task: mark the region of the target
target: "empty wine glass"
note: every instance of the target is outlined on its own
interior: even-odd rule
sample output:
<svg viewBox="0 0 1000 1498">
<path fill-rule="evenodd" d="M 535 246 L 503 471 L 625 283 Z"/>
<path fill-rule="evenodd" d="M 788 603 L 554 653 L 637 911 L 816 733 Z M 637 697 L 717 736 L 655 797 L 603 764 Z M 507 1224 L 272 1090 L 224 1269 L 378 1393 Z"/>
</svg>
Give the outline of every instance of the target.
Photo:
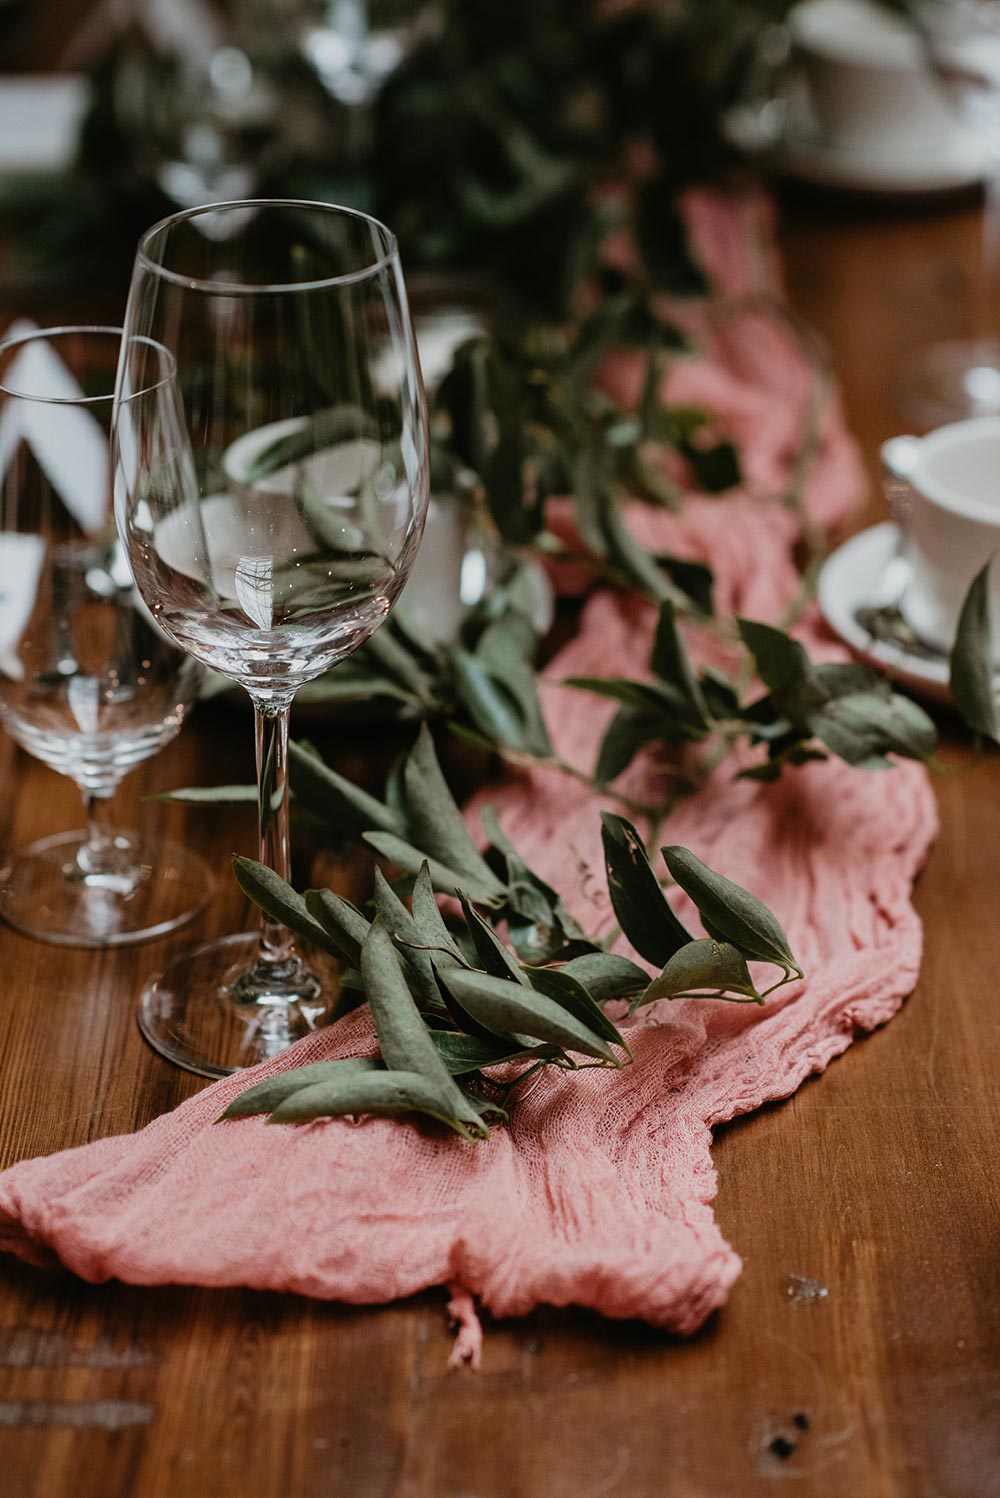
<svg viewBox="0 0 1000 1498">
<path fill-rule="evenodd" d="M 917 8 L 930 63 L 959 120 L 982 144 L 985 167 L 985 193 L 975 334 L 972 338 L 931 345 L 909 362 L 899 389 L 900 404 L 922 429 L 970 417 L 1000 412 L 1000 0 L 930 0 Z"/>
<path fill-rule="evenodd" d="M 301 0 L 296 8 L 302 11 L 301 49 L 332 98 L 342 105 L 354 108 L 370 105 L 389 78 L 420 39 L 432 32 L 435 22 L 434 7 L 417 0 Z"/>
<path fill-rule="evenodd" d="M 264 200 L 211 206 L 178 214 L 151 228 L 140 241 L 127 311 L 116 431 L 122 471 L 118 524 L 140 591 L 160 626 L 177 644 L 248 690 L 255 708 L 261 860 L 288 879 L 287 716 L 296 690 L 350 654 L 383 622 L 407 579 L 423 529 L 429 486 L 425 401 L 395 239 L 385 227 L 363 214 L 319 203 Z M 163 1055 L 205 1075 L 220 1075 L 276 1053 L 320 1022 L 328 1002 L 321 978 L 297 953 L 288 930 L 266 918 L 259 932 L 230 937 L 181 957 L 149 982 L 139 1005 L 142 1031 Z M 172 400 L 136 402 L 129 393 L 147 383 L 148 339 L 167 345 L 176 362 L 179 381 Z"/>
<path fill-rule="evenodd" d="M 49 942 L 94 947 L 121 944 L 168 932 L 196 913 L 212 892 L 212 879 L 201 859 L 172 843 L 145 844 L 137 833 L 116 830 L 109 821 L 109 801 L 123 776 L 177 735 L 198 693 L 202 670 L 167 640 L 139 600 L 113 526 L 110 429 L 121 329 L 89 327 L 32 331 L 0 344 L 0 717 L 13 738 L 38 759 L 77 782 L 87 805 L 87 829 L 44 839 L 18 852 L 0 873 L 0 913 L 16 929 Z M 137 401 L 153 398 L 149 388 L 135 387 Z"/>
</svg>

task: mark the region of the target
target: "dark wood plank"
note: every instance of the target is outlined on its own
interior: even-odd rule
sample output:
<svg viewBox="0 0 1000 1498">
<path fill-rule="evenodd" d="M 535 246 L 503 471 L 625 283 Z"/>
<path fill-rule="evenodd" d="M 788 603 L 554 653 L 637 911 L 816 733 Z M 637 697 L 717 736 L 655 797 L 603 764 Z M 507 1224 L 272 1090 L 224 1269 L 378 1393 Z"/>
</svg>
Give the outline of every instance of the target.
<svg viewBox="0 0 1000 1498">
<path fill-rule="evenodd" d="M 490 1327 L 481 1375 L 448 1373 L 443 1293 L 386 1309 L 351 1309 L 247 1292 L 91 1287 L 5 1262 L 0 1267 L 0 1486 L 18 1498 L 172 1498 L 183 1492 L 245 1498 L 587 1498 L 625 1492 L 636 1498 L 740 1498 L 782 1490 L 817 1498 L 984 1498 L 1000 1493 L 1000 1303 L 997 1299 L 1000 1017 L 996 1001 L 995 849 L 1000 845 L 1000 768 L 992 766 L 939 780 L 943 830 L 917 894 L 927 926 L 927 955 L 919 990 L 891 1026 L 859 1045 L 791 1100 L 722 1131 L 715 1145 L 721 1224 L 747 1262 L 728 1306 L 689 1342 L 571 1312 L 544 1311 L 521 1322 Z M 131 996 L 160 955 L 188 938 L 104 956 L 56 951 L 0 931 L 0 1150 L 4 1162 L 141 1125 L 201 1086 L 152 1057 L 135 1032 Z M 844 216 L 818 204 L 791 209 L 784 235 L 793 300 L 829 339 L 844 380 L 849 413 L 873 468 L 877 442 L 900 427 L 884 395 L 890 369 L 908 341 L 941 334 L 962 317 L 978 221 L 971 208 Z M 243 811 L 212 818 L 141 802 L 146 791 L 249 767 L 248 720 L 216 713 L 125 784 L 121 816 L 145 816 L 212 858 L 225 882 L 201 930 L 235 929 L 246 913 L 224 871 L 229 851 L 252 848 L 253 829 Z M 78 820 L 76 790 L 0 741 L 0 830 L 5 848 Z M 379 746 L 355 744 L 355 766 Z"/>
</svg>

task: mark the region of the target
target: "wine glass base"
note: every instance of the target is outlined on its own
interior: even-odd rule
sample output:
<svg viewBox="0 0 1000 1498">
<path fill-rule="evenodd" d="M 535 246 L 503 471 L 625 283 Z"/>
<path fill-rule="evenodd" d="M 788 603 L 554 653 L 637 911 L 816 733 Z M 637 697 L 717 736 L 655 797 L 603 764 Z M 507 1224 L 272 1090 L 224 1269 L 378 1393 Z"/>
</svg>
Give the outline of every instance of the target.
<svg viewBox="0 0 1000 1498">
<path fill-rule="evenodd" d="M 138 1023 L 144 1038 L 166 1059 L 187 1070 L 216 1079 L 274 1057 L 329 1020 L 337 966 L 322 953 L 310 954 L 309 965 L 296 958 L 285 970 L 276 970 L 277 981 L 271 984 L 260 981 L 259 933 L 248 932 L 208 943 L 183 954 L 149 979 L 139 1000 Z"/>
<path fill-rule="evenodd" d="M 942 425 L 974 417 L 1000 414 L 1000 342 L 967 340 L 931 345 L 908 363 L 897 384 L 896 404 L 906 417 L 922 430 L 930 430 Z"/>
<path fill-rule="evenodd" d="M 204 860 L 178 844 L 162 841 L 145 847 L 136 834 L 114 833 L 113 837 L 122 855 L 121 868 L 105 876 L 86 873 L 81 857 L 86 855 L 87 833 L 80 830 L 43 839 L 15 853 L 0 873 L 0 918 L 20 933 L 47 943 L 84 948 L 102 948 L 132 944 L 167 934 L 195 916 L 214 894 L 215 881 Z"/>
</svg>

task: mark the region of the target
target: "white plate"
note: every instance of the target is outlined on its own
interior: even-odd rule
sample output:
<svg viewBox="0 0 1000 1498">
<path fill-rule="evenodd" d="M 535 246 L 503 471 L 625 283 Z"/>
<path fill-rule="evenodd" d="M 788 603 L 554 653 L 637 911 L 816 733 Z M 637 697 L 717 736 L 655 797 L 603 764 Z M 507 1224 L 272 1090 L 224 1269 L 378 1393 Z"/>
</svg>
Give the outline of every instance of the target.
<svg viewBox="0 0 1000 1498">
<path fill-rule="evenodd" d="M 943 701 L 949 701 L 949 664 L 944 656 L 926 656 L 911 652 L 901 645 L 874 638 L 857 617 L 859 611 L 889 602 L 884 596 L 888 568 L 899 555 L 899 527 L 893 522 L 884 522 L 858 533 L 835 550 L 823 565 L 818 582 L 818 601 L 821 612 L 831 628 L 855 653 L 869 664 L 891 676 L 900 684 L 926 696 Z"/>
<path fill-rule="evenodd" d="M 773 169 L 781 174 L 818 185 L 856 191 L 887 193 L 933 193 L 973 186 L 983 181 L 987 170 L 984 145 L 974 134 L 956 126 L 954 139 L 938 150 L 912 151 L 841 149 L 800 133 L 791 125 L 783 139 L 775 141 L 762 124 L 759 112 L 748 107 L 731 111 L 724 125 L 729 141 L 750 156 L 768 159 Z"/>
</svg>

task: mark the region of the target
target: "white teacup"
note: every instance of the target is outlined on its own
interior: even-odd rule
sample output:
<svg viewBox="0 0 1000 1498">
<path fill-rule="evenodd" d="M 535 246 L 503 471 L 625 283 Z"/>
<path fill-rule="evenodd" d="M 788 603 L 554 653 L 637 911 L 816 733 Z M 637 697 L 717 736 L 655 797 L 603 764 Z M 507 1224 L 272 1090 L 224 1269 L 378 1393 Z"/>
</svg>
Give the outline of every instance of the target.
<svg viewBox="0 0 1000 1498">
<path fill-rule="evenodd" d="M 806 0 L 792 11 L 788 24 L 806 81 L 813 113 L 826 145 L 855 152 L 917 152 L 944 149 L 956 135 L 956 120 L 928 66 L 922 41 L 915 29 L 902 18 L 870 0 Z"/>
<path fill-rule="evenodd" d="M 898 607 L 920 640 L 946 653 L 952 648 L 962 602 L 975 575 L 1000 549 L 1000 417 L 980 417 L 944 426 L 923 437 L 896 437 L 881 448 L 889 502 L 902 534 L 902 548 L 910 573 Z M 991 601 L 994 657 L 1000 660 L 1000 570 L 997 566 L 991 575 Z"/>
</svg>

